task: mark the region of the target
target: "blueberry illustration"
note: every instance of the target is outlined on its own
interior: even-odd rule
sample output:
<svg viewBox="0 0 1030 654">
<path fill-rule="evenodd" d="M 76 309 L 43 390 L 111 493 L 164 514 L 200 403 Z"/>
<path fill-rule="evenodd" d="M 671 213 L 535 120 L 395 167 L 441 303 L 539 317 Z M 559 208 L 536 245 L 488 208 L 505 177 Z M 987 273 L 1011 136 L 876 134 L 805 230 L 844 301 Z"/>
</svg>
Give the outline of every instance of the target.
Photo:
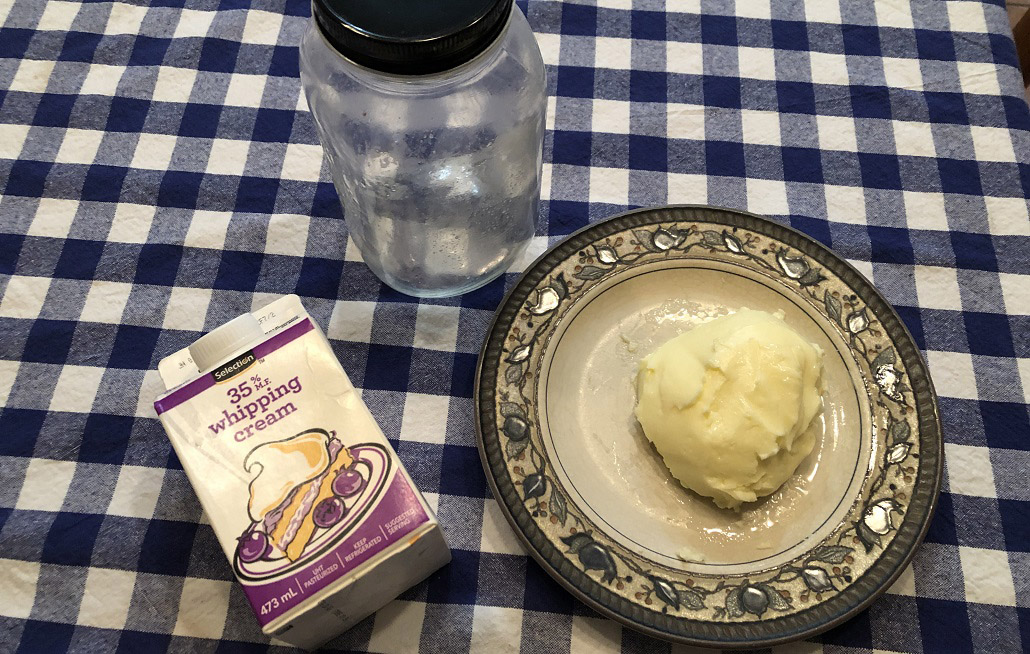
<svg viewBox="0 0 1030 654">
<path fill-rule="evenodd" d="M 257 561 L 262 558 L 270 547 L 266 534 L 260 531 L 251 529 L 244 533 L 238 540 L 238 553 L 240 560 L 246 563 L 252 563 Z"/>
<path fill-rule="evenodd" d="M 333 496 L 324 499 L 315 506 L 312 515 L 313 520 L 316 526 L 323 528 L 331 527 L 336 524 L 343 518 L 346 513 L 346 507 L 342 500 L 338 497 Z"/>
<path fill-rule="evenodd" d="M 357 494 L 365 487 L 366 481 L 354 465 L 339 472 L 332 484 L 332 489 L 335 494 L 341 497 L 350 497 Z"/>
</svg>

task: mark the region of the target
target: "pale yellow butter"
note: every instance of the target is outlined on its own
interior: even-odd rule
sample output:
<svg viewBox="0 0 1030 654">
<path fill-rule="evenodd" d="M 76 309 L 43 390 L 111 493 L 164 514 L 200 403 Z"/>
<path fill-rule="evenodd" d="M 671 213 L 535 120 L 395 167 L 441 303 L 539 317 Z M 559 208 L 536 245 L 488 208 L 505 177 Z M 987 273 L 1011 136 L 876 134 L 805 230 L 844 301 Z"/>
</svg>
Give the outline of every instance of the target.
<svg viewBox="0 0 1030 654">
<path fill-rule="evenodd" d="M 802 338 L 777 315 L 742 308 L 736 313 L 709 321 L 668 341 L 640 362 L 637 379 L 638 401 L 635 413 L 648 439 L 652 442 L 674 476 L 686 487 L 712 499 L 722 508 L 734 508 L 775 492 L 794 472 L 802 460 L 812 451 L 816 435 L 813 423 L 821 407 L 822 381 L 822 350 Z"/>
</svg>

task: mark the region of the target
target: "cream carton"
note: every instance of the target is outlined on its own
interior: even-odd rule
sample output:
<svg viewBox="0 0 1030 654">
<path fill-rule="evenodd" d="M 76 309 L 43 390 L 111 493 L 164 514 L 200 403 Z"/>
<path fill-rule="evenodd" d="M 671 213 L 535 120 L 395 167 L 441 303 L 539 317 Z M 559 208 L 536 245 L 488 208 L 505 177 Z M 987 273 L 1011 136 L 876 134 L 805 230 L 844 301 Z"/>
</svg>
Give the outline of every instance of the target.
<svg viewBox="0 0 1030 654">
<path fill-rule="evenodd" d="M 344 372 L 324 335 L 293 294 L 275 301 L 262 310 L 236 318 L 160 362 L 159 371 L 168 391 L 155 401 L 156 411 L 265 633 L 299 647 L 314 648 L 348 628 L 451 560 L 438 522 Z"/>
</svg>

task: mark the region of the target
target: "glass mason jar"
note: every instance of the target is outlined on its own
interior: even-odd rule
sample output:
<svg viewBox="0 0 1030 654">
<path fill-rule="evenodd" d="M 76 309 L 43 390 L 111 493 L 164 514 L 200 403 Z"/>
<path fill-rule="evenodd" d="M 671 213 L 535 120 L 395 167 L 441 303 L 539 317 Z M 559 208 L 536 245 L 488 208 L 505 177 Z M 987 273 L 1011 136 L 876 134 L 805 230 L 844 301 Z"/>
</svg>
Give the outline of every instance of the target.
<svg viewBox="0 0 1030 654">
<path fill-rule="evenodd" d="M 536 231 L 546 104 L 545 72 L 538 46 L 523 13 L 509 0 L 465 0 L 439 3 L 414 0 L 313 0 L 312 21 L 300 47 L 300 71 L 304 91 L 340 197 L 349 232 L 367 264 L 381 280 L 405 294 L 428 297 L 456 295 L 484 285 L 508 269 Z"/>
</svg>

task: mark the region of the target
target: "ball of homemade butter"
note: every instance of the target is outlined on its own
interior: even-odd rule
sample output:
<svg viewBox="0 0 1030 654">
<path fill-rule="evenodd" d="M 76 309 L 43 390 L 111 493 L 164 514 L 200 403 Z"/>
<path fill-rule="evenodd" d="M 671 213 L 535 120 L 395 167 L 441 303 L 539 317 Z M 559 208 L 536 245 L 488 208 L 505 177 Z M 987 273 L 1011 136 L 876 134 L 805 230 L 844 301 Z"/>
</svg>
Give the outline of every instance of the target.
<svg viewBox="0 0 1030 654">
<path fill-rule="evenodd" d="M 645 434 L 653 444 L 674 476 L 687 488 L 713 499 L 719 507 L 734 508 L 774 492 L 787 480 L 813 448 L 815 440 L 813 422 L 821 407 L 822 379 L 822 350 L 801 337 L 777 315 L 743 308 L 733 314 L 713 319 L 669 340 L 640 362 L 637 379 L 638 401 L 635 412 Z"/>
</svg>

